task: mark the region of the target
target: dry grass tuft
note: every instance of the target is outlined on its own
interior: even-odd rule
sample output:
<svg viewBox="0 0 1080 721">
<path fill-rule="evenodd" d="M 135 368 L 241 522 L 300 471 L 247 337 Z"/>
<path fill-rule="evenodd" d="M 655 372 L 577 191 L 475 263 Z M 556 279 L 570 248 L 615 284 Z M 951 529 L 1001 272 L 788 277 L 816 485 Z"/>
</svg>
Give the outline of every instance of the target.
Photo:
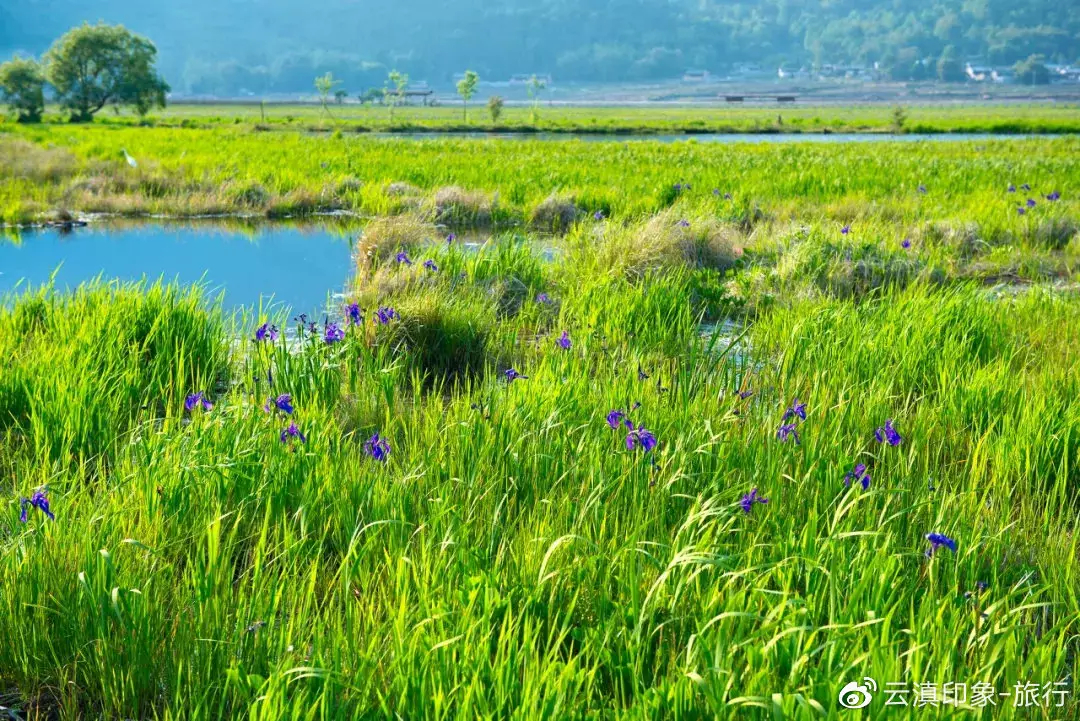
<svg viewBox="0 0 1080 721">
<path fill-rule="evenodd" d="M 643 224 L 605 234 L 601 254 L 607 264 L 634 281 L 653 271 L 680 266 L 687 266 L 724 271 L 736 266 L 743 254 L 744 238 L 737 228 L 713 219 L 684 220 L 670 211 L 666 211 L 649 219 Z"/>
<path fill-rule="evenodd" d="M 535 207 L 530 216 L 530 223 L 535 229 L 557 232 L 566 232 L 578 219 L 583 214 L 577 206 L 573 197 L 556 193 L 552 193 Z"/>
<path fill-rule="evenodd" d="M 424 218 L 415 214 L 406 214 L 398 216 L 377 217 L 366 225 L 356 245 L 357 262 L 361 269 L 373 270 L 386 261 L 393 258 L 399 251 L 413 252 L 420 246 L 436 237 L 436 227 Z"/>
<path fill-rule="evenodd" d="M 0 138 L 0 176 L 27 180 L 37 183 L 56 183 L 76 173 L 76 159 L 71 153 L 62 148 L 44 147 L 20 138 Z"/>
<path fill-rule="evenodd" d="M 486 227 L 491 223 L 494 200 L 482 192 L 466 190 L 457 186 L 449 186 L 438 189 L 433 198 L 435 222 L 458 226 L 466 225 L 478 227 Z"/>
</svg>

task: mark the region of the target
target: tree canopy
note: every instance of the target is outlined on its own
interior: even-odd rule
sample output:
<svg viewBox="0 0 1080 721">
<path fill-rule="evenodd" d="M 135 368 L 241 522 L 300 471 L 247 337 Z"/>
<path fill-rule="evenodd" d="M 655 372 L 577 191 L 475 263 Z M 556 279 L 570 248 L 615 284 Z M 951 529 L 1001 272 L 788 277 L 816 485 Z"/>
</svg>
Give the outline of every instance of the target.
<svg viewBox="0 0 1080 721">
<path fill-rule="evenodd" d="M 46 76 L 62 106 L 69 110 L 75 120 L 87 120 L 108 104 L 131 105 L 142 115 L 155 105 L 164 106 L 169 87 L 155 69 L 157 49 L 148 39 L 132 33 L 122 26 L 112 26 L 101 23 L 95 25 L 84 24 L 70 30 L 57 40 L 45 55 Z"/>
<path fill-rule="evenodd" d="M 0 100 L 7 102 L 18 120 L 22 122 L 32 122 L 40 120 L 44 109 L 44 73 L 39 63 L 27 58 L 16 57 L 0 65 Z"/>
</svg>

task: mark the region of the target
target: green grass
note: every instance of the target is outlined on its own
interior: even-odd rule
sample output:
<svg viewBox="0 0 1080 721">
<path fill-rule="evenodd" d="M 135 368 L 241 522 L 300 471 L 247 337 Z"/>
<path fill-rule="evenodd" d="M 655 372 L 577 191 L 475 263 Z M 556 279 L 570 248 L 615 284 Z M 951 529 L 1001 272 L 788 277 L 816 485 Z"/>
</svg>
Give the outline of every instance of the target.
<svg viewBox="0 0 1080 721">
<path fill-rule="evenodd" d="M 35 288 L 0 305 L 0 467 L 9 491 L 0 522 L 0 702 L 26 718 L 607 718 L 860 719 L 836 703 L 847 681 L 991 683 L 1000 694 L 1020 683 L 1066 683 L 1069 707 L 1047 709 L 1046 718 L 1075 718 L 1080 608 L 1076 530 L 1080 452 L 1080 295 L 1076 291 L 1075 139 L 906 146 L 743 146 L 416 142 L 179 130 L 90 127 L 24 130 L 1 197 L 53 207 L 83 183 L 111 183 L 156 209 L 258 183 L 271 204 L 348 183 L 343 205 L 380 217 L 363 227 L 353 293 L 367 317 L 337 345 L 291 331 L 272 344 L 250 340 L 262 317 L 235 321 L 192 288 L 89 285 L 69 294 Z M 453 221 L 477 222 L 471 203 L 488 203 L 496 233 L 478 252 L 442 242 L 436 194 L 455 185 Z M 533 235 L 534 210 L 555 191 L 582 211 L 565 233 Z M 616 408 L 657 436 L 655 451 L 630 450 L 604 419 Z M 279 441 L 289 419 L 262 410 L 268 396 L 289 392 L 306 443 Z M 861 718 L 957 718 L 952 708 L 888 709 L 880 692 Z M 776 438 L 785 410 L 796 397 L 807 404 L 798 444 Z M 46 486 L 56 522 L 35 511 L 20 525 L 18 499 Z M 1040 718 L 998 695 L 996 707 L 964 718 Z M 870 489 L 844 487 L 844 475 L 858 462 L 870 466 Z M 904 440 L 896 447 L 875 443 L 874 430 L 891 418 Z M 374 431 L 392 444 L 385 465 L 363 451 Z M 960 544 L 926 558 L 927 532 L 945 533 Z M 204 390 L 215 407 L 186 413 L 185 395 Z M 770 501 L 745 514 L 737 503 L 754 487 Z M 402 318 L 382 326 L 371 320 L 376 306 L 393 306 Z M 135 172 L 116 161 L 119 146 L 141 160 Z M 1034 184 L 1032 194 L 1005 193 L 1007 182 Z M 1014 209 L 1029 194 L 1040 203 L 1024 217 Z M 512 367 L 529 377 L 507 384 L 502 372 Z M 572 348 L 554 343 L 567 330 Z"/>
<path fill-rule="evenodd" d="M 265 130 L 306 130 L 324 132 L 416 131 L 437 132 L 545 132 L 661 134 L 666 133 L 749 133 L 895 132 L 894 107 L 881 103 L 860 105 L 818 104 L 806 103 L 762 107 L 641 105 L 632 107 L 562 106 L 507 106 L 498 122 L 493 122 L 483 104 L 472 104 L 466 123 L 459 103 L 435 107 L 401 106 L 393 110 L 383 106 L 331 105 L 329 117 L 318 104 L 207 104 L 174 104 L 142 120 L 130 112 L 100 112 L 96 123 L 114 125 L 140 124 L 171 127 L 257 126 Z M 922 133 L 1080 133 L 1080 114 L 1075 103 L 966 103 L 958 104 L 929 104 L 904 106 L 906 118 L 902 131 Z M 58 108 L 50 108 L 46 120 L 58 123 L 65 121 Z"/>
</svg>

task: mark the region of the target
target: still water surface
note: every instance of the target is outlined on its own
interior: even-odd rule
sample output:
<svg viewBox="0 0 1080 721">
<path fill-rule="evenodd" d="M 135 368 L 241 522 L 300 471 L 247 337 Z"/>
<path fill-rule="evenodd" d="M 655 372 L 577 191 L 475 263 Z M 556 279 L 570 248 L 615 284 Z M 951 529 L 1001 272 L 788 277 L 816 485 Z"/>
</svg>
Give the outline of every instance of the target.
<svg viewBox="0 0 1080 721">
<path fill-rule="evenodd" d="M 150 224 L 121 227 L 105 225 L 77 228 L 66 234 L 53 228 L 24 231 L 18 243 L 0 240 L 0 295 L 27 287 L 47 284 L 55 272 L 54 284 L 57 290 L 70 289 L 100 276 L 104 280 L 138 281 L 175 280 L 185 284 L 201 282 L 212 295 L 222 292 L 224 308 L 231 311 L 262 308 L 287 313 L 321 314 L 331 298 L 344 292 L 353 272 L 349 235 L 336 226 L 294 226 L 266 225 L 243 229 L 211 223 Z"/>
</svg>

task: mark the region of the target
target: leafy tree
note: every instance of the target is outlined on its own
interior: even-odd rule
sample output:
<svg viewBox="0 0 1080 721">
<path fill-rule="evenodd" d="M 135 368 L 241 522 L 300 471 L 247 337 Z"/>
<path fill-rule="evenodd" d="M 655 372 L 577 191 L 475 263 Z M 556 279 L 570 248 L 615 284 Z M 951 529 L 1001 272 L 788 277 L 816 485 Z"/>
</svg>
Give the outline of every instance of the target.
<svg viewBox="0 0 1080 721">
<path fill-rule="evenodd" d="M 538 120 L 539 114 L 538 110 L 539 106 L 539 93 L 546 88 L 546 82 L 538 77 L 534 74 L 530 78 L 527 84 L 527 93 L 532 102 L 532 119 L 534 123 Z"/>
<path fill-rule="evenodd" d="M 467 103 L 475 93 L 479 81 L 479 77 L 477 73 L 471 70 L 467 70 L 462 78 L 456 85 L 458 95 L 463 99 L 463 119 L 467 123 Z"/>
<path fill-rule="evenodd" d="M 329 109 L 327 104 L 329 96 L 335 85 L 341 82 L 334 79 L 332 73 L 328 72 L 326 74 L 315 78 L 314 84 L 319 96 L 322 108 L 325 113 L 331 117 L 333 117 Z"/>
<path fill-rule="evenodd" d="M 393 116 L 395 107 L 404 99 L 405 92 L 409 83 L 409 76 L 396 70 L 392 70 L 388 75 L 386 89 L 384 93 L 384 97 L 390 108 L 390 119 L 393 123 Z"/>
<path fill-rule="evenodd" d="M 359 97 L 360 103 L 371 103 L 373 104 L 377 102 L 381 104 L 385 102 L 387 91 L 383 88 L 370 88 Z"/>
<path fill-rule="evenodd" d="M 893 131 L 896 133 L 902 133 L 904 129 L 907 119 L 907 114 L 905 108 L 901 106 L 895 106 L 892 111 L 893 125 Z"/>
<path fill-rule="evenodd" d="M 141 116 L 154 106 L 164 107 L 166 93 L 171 89 L 154 68 L 157 52 L 156 47 L 146 38 L 132 33 L 122 26 L 111 26 L 101 23 L 93 26 L 85 24 L 70 30 L 53 44 L 45 56 L 46 76 L 62 106 L 69 110 L 73 121 L 88 121 L 108 103 L 133 106 Z"/>
<path fill-rule="evenodd" d="M 0 66 L 0 99 L 7 101 L 18 122 L 39 122 L 44 109 L 44 95 L 43 90 L 45 82 L 43 71 L 39 63 L 31 59 L 16 57 Z"/>
<path fill-rule="evenodd" d="M 342 89 L 334 91 L 335 102 L 339 105 L 343 103 L 345 99 L 348 95 L 348 92 Z"/>
<path fill-rule="evenodd" d="M 497 95 L 492 95 L 488 100 L 487 107 L 490 114 L 493 124 L 497 124 L 498 120 L 502 113 L 504 106 L 504 101 L 502 97 Z"/>
<path fill-rule="evenodd" d="M 966 78 L 963 67 L 956 54 L 955 47 L 950 45 L 945 48 L 940 57 L 937 64 L 937 71 L 938 79 L 942 82 L 963 82 Z"/>
<path fill-rule="evenodd" d="M 1049 71 L 1043 61 L 1043 57 L 1039 55 L 1031 55 L 1025 60 L 1018 62 L 1014 65 L 1014 71 L 1017 82 L 1030 85 L 1039 85 L 1048 84 L 1050 81 Z"/>
</svg>

